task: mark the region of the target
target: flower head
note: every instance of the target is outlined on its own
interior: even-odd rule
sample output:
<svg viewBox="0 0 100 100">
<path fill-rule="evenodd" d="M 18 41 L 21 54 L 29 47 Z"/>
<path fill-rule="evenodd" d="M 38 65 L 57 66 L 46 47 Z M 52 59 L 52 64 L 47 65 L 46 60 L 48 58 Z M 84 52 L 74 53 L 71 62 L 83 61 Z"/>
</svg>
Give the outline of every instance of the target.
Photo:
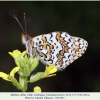
<svg viewBox="0 0 100 100">
<path fill-rule="evenodd" d="M 48 77 L 55 76 L 57 74 L 52 74 L 58 71 L 56 67 L 52 64 L 50 64 L 47 68 L 47 65 L 44 73 L 44 77 Z"/>
<path fill-rule="evenodd" d="M 37 87 L 34 87 L 34 92 L 41 92 L 41 88 L 39 86 L 35 86 Z"/>
<path fill-rule="evenodd" d="M 16 58 L 21 54 L 24 56 L 26 53 L 26 51 L 22 52 L 22 54 L 19 50 L 15 50 L 12 52 L 7 52 L 15 59 Z"/>
<path fill-rule="evenodd" d="M 16 68 L 13 68 L 11 72 L 9 73 L 11 74 L 7 74 L 3 72 L 0 72 L 0 77 L 5 80 L 8 81 L 13 82 L 11 83 L 19 89 L 22 90 L 22 87 L 20 83 L 19 85 L 19 83 L 14 76 L 15 76 L 15 73 L 19 71 L 19 67 L 14 67 Z"/>
<path fill-rule="evenodd" d="M 35 70 L 35 69 L 37 66 L 39 62 L 39 57 L 33 57 L 35 58 L 29 57 L 26 55 L 26 51 L 22 52 L 22 54 L 19 50 L 15 50 L 12 52 L 8 52 L 14 59 L 17 66 L 20 68 L 19 73 L 21 76 L 29 76 L 32 71 Z"/>
<path fill-rule="evenodd" d="M 19 67 L 14 67 L 16 68 L 13 68 L 11 72 L 9 73 L 11 74 L 7 74 L 3 72 L 0 72 L 0 77 L 7 81 L 11 81 L 13 80 L 9 79 L 9 76 L 13 78 L 14 78 L 15 73 L 19 71 Z"/>
</svg>

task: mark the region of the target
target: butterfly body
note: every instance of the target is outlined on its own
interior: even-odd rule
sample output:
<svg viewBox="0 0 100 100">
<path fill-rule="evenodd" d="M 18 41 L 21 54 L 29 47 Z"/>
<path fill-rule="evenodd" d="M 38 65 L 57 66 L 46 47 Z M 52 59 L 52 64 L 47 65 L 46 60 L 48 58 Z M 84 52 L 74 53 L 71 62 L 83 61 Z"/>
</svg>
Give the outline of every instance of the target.
<svg viewBox="0 0 100 100">
<path fill-rule="evenodd" d="M 26 50 L 28 54 L 32 57 L 37 56 L 39 56 L 41 62 L 45 64 L 45 65 L 54 64 L 57 68 L 58 70 L 62 70 L 64 69 L 69 65 L 75 60 L 82 56 L 86 50 L 88 45 L 87 41 L 81 38 L 77 37 L 70 36 L 67 32 L 62 32 L 58 31 L 56 32 L 52 32 L 48 34 L 41 35 L 34 37 L 33 38 L 28 36 L 24 34 L 22 34 L 22 43 L 26 46 Z"/>
</svg>

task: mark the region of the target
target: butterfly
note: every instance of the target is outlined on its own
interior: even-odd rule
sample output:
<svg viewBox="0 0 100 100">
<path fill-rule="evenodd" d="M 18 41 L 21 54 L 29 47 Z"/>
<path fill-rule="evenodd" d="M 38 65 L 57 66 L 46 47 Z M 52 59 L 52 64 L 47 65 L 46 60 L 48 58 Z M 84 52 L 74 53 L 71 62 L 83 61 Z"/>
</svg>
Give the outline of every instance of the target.
<svg viewBox="0 0 100 100">
<path fill-rule="evenodd" d="M 56 32 L 52 32 L 47 34 L 40 35 L 35 37 L 30 37 L 29 35 L 25 34 L 25 31 L 22 35 L 22 43 L 25 45 L 26 49 L 28 55 L 32 57 L 38 56 L 39 57 L 41 62 L 46 65 L 50 65 L 51 64 L 55 65 L 55 67 L 59 70 L 63 70 L 69 65 L 84 54 L 87 48 L 88 44 L 89 43 L 85 40 L 79 37 L 75 37 L 70 35 L 66 32 L 58 31 L 54 31 Z M 19 22 L 15 16 L 16 21 L 17 20 L 21 27 L 23 29 L 20 23 Z M 26 27 L 26 22 L 25 25 Z"/>
<path fill-rule="evenodd" d="M 59 70 L 63 70 L 74 61 L 80 57 L 84 54 L 86 50 L 88 45 L 87 41 L 81 38 L 77 37 L 71 36 L 66 32 L 65 32 L 55 31 L 57 32 L 52 32 L 47 34 L 41 35 L 34 37 L 29 37 L 28 35 L 24 34 L 22 34 L 22 43 L 26 46 L 26 50 L 29 56 L 33 57 L 37 55 L 40 59 L 41 62 L 46 65 L 54 64 L 57 69 Z"/>
</svg>

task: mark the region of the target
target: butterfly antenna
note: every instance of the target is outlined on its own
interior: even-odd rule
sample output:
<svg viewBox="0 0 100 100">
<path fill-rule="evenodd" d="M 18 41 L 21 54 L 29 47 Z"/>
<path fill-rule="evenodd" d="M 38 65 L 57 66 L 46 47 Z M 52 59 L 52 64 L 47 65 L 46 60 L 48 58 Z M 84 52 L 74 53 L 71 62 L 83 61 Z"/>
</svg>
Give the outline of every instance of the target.
<svg viewBox="0 0 100 100">
<path fill-rule="evenodd" d="M 12 17 L 14 17 L 20 26 L 24 33 L 25 33 L 25 31 L 19 21 L 15 15 Z"/>
<path fill-rule="evenodd" d="M 24 17 L 25 27 L 25 31 L 27 35 L 27 33 L 26 23 L 25 14 L 27 13 L 23 13 Z"/>
</svg>

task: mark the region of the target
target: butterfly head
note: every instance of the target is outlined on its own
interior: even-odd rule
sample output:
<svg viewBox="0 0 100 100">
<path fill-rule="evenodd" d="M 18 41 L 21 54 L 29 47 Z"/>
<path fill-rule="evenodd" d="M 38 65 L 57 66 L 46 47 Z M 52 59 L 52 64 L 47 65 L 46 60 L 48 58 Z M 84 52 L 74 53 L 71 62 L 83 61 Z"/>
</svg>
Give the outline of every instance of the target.
<svg viewBox="0 0 100 100">
<path fill-rule="evenodd" d="M 29 35 L 22 33 L 22 44 L 26 45 L 27 41 L 29 41 Z"/>
</svg>

